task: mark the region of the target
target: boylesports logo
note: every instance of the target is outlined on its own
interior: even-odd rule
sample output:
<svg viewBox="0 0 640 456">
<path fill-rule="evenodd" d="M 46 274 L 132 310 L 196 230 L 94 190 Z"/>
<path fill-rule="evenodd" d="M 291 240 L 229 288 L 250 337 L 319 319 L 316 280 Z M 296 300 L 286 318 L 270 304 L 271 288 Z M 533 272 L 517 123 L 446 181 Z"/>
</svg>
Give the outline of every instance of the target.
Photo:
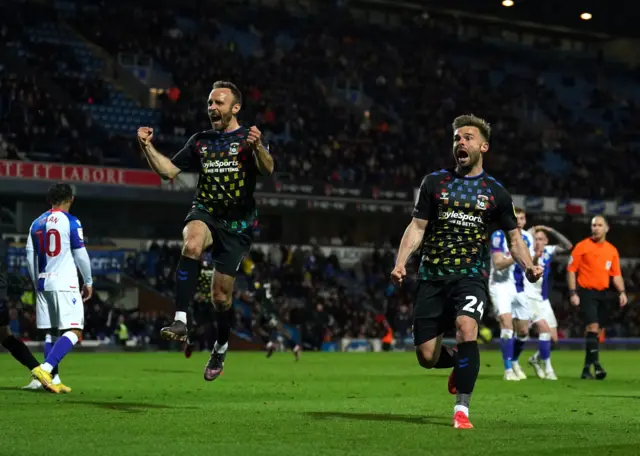
<svg viewBox="0 0 640 456">
<path fill-rule="evenodd" d="M 484 223 L 482 217 L 470 214 L 457 211 L 450 211 L 446 212 L 441 212 L 439 215 L 439 219 L 459 226 L 466 227 L 470 227 L 477 226 Z"/>
<path fill-rule="evenodd" d="M 205 173 L 209 174 L 224 173 L 239 172 L 239 161 L 235 160 L 217 160 L 209 161 L 205 162 L 203 166 Z"/>
</svg>

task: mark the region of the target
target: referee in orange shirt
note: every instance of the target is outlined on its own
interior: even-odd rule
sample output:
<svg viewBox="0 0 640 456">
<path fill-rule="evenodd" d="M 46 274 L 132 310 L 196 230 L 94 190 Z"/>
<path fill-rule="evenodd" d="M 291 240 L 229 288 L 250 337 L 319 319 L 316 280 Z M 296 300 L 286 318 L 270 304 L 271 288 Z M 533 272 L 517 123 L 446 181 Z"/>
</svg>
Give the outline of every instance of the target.
<svg viewBox="0 0 640 456">
<path fill-rule="evenodd" d="M 611 277 L 619 295 L 619 304 L 621 308 L 628 303 L 621 271 L 618 251 L 612 244 L 606 241 L 606 236 L 609 230 L 608 221 L 602 216 L 595 216 L 591 222 L 591 237 L 585 239 L 577 244 L 572 252 L 567 269 L 567 279 L 571 305 L 580 306 L 581 315 L 586 326 L 586 334 L 585 361 L 581 379 L 593 379 L 590 366 L 594 366 L 595 379 L 601 380 L 606 377 L 606 373 L 599 362 L 599 345 L 598 336 L 601 323 L 605 324 L 607 320 L 611 295 L 608 290 Z"/>
</svg>

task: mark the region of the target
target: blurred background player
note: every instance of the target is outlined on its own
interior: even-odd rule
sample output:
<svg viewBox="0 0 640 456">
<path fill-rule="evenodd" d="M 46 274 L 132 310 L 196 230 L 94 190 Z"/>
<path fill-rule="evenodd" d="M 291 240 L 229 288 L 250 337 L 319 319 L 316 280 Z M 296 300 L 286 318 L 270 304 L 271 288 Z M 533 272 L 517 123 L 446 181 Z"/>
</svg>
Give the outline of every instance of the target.
<svg viewBox="0 0 640 456">
<path fill-rule="evenodd" d="M 278 310 L 275 304 L 272 292 L 271 284 L 267 281 L 257 279 L 254 284 L 255 289 L 254 298 L 255 302 L 258 307 L 258 317 L 255 323 L 255 329 L 262 338 L 265 345 L 266 354 L 267 358 L 271 357 L 276 348 L 277 336 L 279 335 L 284 338 L 286 347 L 292 350 L 296 361 L 300 360 L 299 359 L 301 348 L 286 329 L 280 319 Z"/>
<path fill-rule="evenodd" d="M 473 427 L 469 420 L 469 403 L 480 368 L 480 357 L 477 340 L 478 327 L 489 299 L 488 284 L 489 254 L 488 233 L 490 221 L 496 221 L 506 234 L 512 256 L 526 269 L 528 280 L 538 280 L 543 270 L 534 264 L 518 227 L 511 195 L 503 187 L 483 171 L 483 154 L 489 150 L 490 126 L 484 120 L 471 115 L 463 115 L 453 121 L 453 155 L 457 167 L 430 174 L 423 179 L 412 215 L 413 219 L 406 229 L 401 241 L 394 269 L 391 275 L 393 282 L 401 283 L 406 275 L 406 262 L 411 254 L 420 246 L 421 261 L 418 273 L 420 279 L 416 296 L 413 325 L 414 343 L 419 364 L 425 368 L 455 368 L 449 380 L 449 391 L 457 396 L 453 419 L 454 428 L 469 429 Z M 444 332 L 456 328 L 457 354 L 442 344 Z"/>
<path fill-rule="evenodd" d="M 68 184 L 60 183 L 51 187 L 48 193 L 48 201 L 52 208 L 39 216 L 31 225 L 27 239 L 26 252 L 29 273 L 36 290 L 36 321 L 38 330 L 46 330 L 49 335 L 52 329 L 56 329 L 64 333 L 54 344 L 45 344 L 45 362 L 31 371 L 33 375 L 48 391 L 56 393 L 67 393 L 72 390 L 58 381 L 53 383 L 52 374 L 57 375 L 56 367 L 79 340 L 84 326 L 84 302 L 92 296 L 92 279 L 90 259 L 83 240 L 83 231 L 79 220 L 68 212 L 75 198 L 72 189 Z M 81 295 L 78 278 L 77 269 L 81 272 L 84 282 Z"/>
<path fill-rule="evenodd" d="M 0 236 L 0 344 L 10 352 L 15 359 L 30 370 L 36 369 L 40 364 L 25 344 L 11 333 L 9 322 L 9 315 L 7 303 L 8 293 L 8 277 L 7 256 L 9 247 L 8 243 L 4 238 Z"/>
<path fill-rule="evenodd" d="M 534 236 L 534 263 L 543 268 L 543 274 L 540 280 L 526 287 L 526 292 L 532 312 L 532 323 L 538 326 L 538 336 L 539 342 L 538 349 L 534 355 L 529 358 L 528 362 L 532 367 L 539 378 L 550 380 L 558 380 L 551 362 L 551 353 L 552 343 L 557 343 L 557 322 L 549 298 L 551 267 L 553 256 L 557 253 L 569 252 L 573 246 L 567 238 L 555 229 L 543 225 L 534 226 L 527 231 Z M 549 234 L 554 235 L 561 244 L 549 245 Z"/>
<path fill-rule="evenodd" d="M 183 341 L 187 339 L 187 311 L 196 287 L 202 252 L 213 245 L 212 259 L 215 267 L 213 279 L 213 303 L 217 311 L 217 337 L 210 359 L 205 367 L 204 378 L 208 381 L 216 379 L 222 372 L 226 356 L 231 325 L 234 317 L 232 306 L 232 296 L 236 274 L 243 258 L 250 250 L 253 226 L 258 217 L 254 197 L 257 174 L 270 175 L 274 168 L 273 159 L 261 139 L 261 132 L 254 126 L 248 128 L 240 126 L 237 117 L 242 105 L 242 95 L 234 84 L 224 81 L 216 81 L 207 99 L 208 115 L 213 129 L 194 134 L 180 151 L 171 159 L 158 152 L 152 144 L 153 128 L 141 126 L 138 130 L 138 141 L 151 167 L 162 179 L 172 179 L 184 171 L 199 172 L 199 178 L 193 205 L 185 220 L 182 253 L 176 272 L 176 312 L 174 322 L 161 330 L 161 336 L 167 339 Z"/>
<path fill-rule="evenodd" d="M 514 260 L 510 253 L 504 232 L 500 230 L 494 232 L 491 237 L 491 268 L 489 286 L 492 302 L 496 309 L 501 329 L 500 339 L 504 368 L 504 380 L 515 381 L 527 378 L 517 360 L 528 337 L 529 323 L 531 312 L 525 294 L 525 283 L 523 270 Z M 515 208 L 517 228 L 532 257 L 533 257 L 533 239 L 530 233 L 524 230 L 526 223 L 526 212 L 520 208 Z M 514 339 L 514 329 L 518 337 Z"/>
<path fill-rule="evenodd" d="M 567 269 L 567 280 L 571 305 L 580 307 L 580 314 L 586 327 L 585 344 L 585 360 L 581 379 L 594 379 L 591 369 L 593 365 L 596 380 L 603 380 L 607 375 L 599 361 L 599 344 L 598 335 L 601 325 L 606 324 L 610 305 L 612 298 L 608 290 L 611 278 L 619 295 L 618 302 L 620 307 L 624 307 L 627 303 L 627 297 L 620 267 L 619 253 L 615 247 L 605 239 L 610 228 L 607 220 L 602 216 L 595 216 L 591 222 L 591 236 L 579 242 L 575 247 L 571 255 Z"/>
</svg>

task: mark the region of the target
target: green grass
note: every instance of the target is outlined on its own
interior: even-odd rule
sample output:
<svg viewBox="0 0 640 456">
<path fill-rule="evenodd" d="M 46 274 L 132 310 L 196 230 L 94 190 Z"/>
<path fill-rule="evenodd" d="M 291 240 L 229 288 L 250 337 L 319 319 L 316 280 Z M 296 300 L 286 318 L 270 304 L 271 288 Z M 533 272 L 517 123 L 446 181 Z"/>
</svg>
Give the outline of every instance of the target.
<svg viewBox="0 0 640 456">
<path fill-rule="evenodd" d="M 426 371 L 419 368 L 412 353 L 305 353 L 297 364 L 289 353 L 277 353 L 268 361 L 263 354 L 230 352 L 224 376 L 209 384 L 202 379 L 202 369 L 208 354 L 197 353 L 188 361 L 179 353 L 71 354 L 62 365 L 62 379 L 75 390 L 69 395 L 27 392 L 18 389 L 28 380 L 24 368 L 7 355 L 0 356 L 0 454 L 4 456 L 89 454 L 94 455 L 203 455 L 242 456 L 369 455 L 393 456 L 400 455 L 476 456 L 523 455 L 635 455 L 640 451 L 640 373 L 638 352 L 603 352 L 601 358 L 610 375 L 605 381 L 577 381 L 583 354 L 578 352 L 554 352 L 554 362 L 560 381 L 546 382 L 533 378 L 519 383 L 503 382 L 498 352 L 483 352 L 481 373 L 471 405 L 471 418 L 476 428 L 467 432 L 449 428 L 454 401 L 446 391 L 447 371 Z"/>
</svg>

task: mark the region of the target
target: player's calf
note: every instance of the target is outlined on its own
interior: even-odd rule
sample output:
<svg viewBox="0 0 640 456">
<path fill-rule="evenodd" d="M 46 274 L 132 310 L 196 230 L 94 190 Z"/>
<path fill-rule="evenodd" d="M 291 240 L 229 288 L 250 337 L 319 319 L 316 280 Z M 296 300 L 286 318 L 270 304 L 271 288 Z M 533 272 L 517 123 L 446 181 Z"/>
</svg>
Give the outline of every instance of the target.
<svg viewBox="0 0 640 456">
<path fill-rule="evenodd" d="M 439 344 L 436 346 L 431 346 L 427 343 L 425 343 L 416 348 L 416 355 L 420 366 L 426 369 L 433 369 L 454 368 L 454 352 L 452 348 Z"/>
<path fill-rule="evenodd" d="M 454 426 L 466 427 L 468 422 L 469 427 L 472 427 L 468 421 L 470 399 L 479 373 L 480 363 L 480 358 L 477 337 L 478 326 L 476 320 L 466 315 L 461 315 L 456 319 L 458 348 L 457 349 L 457 356 L 455 360 L 454 372 L 456 388 L 456 404 L 454 410 Z M 462 415 L 468 419 L 463 419 Z"/>
<path fill-rule="evenodd" d="M 232 295 L 234 277 L 217 272 L 214 273 L 213 294 L 213 304 L 217 313 L 217 336 L 211 356 L 205 368 L 204 375 L 205 380 L 210 381 L 214 380 L 222 374 L 227 353 L 229 337 L 234 316 L 232 305 Z"/>
<path fill-rule="evenodd" d="M 58 339 L 45 359 L 45 362 L 40 366 L 42 370 L 50 374 L 55 369 L 65 356 L 69 353 L 79 340 L 82 334 L 80 330 L 76 329 L 66 330 Z"/>
<path fill-rule="evenodd" d="M 161 335 L 164 339 L 185 342 L 188 336 L 187 312 L 196 289 L 201 265 L 200 259 L 203 251 L 212 243 L 211 234 L 206 224 L 199 220 L 190 220 L 183 230 L 183 239 L 182 254 L 176 269 L 175 307 L 176 311 L 173 323 L 169 326 L 161 329 Z"/>
<path fill-rule="evenodd" d="M 513 335 L 514 335 L 512 315 L 508 313 L 506 313 L 499 316 L 501 330 L 500 333 L 500 344 L 504 369 L 504 379 L 507 380 L 519 380 L 513 371 L 514 340 Z"/>
<path fill-rule="evenodd" d="M 15 359 L 23 365 L 31 370 L 39 366 L 39 362 L 35 358 L 27 346 L 21 341 L 13 336 L 10 331 L 8 326 L 0 327 L 0 344 L 9 351 Z"/>
<path fill-rule="evenodd" d="M 513 346 L 512 369 L 519 381 L 528 378 L 519 364 L 519 358 L 523 350 L 528 339 L 528 335 L 529 327 L 528 320 L 517 319 L 514 324 L 517 334 Z"/>
</svg>

